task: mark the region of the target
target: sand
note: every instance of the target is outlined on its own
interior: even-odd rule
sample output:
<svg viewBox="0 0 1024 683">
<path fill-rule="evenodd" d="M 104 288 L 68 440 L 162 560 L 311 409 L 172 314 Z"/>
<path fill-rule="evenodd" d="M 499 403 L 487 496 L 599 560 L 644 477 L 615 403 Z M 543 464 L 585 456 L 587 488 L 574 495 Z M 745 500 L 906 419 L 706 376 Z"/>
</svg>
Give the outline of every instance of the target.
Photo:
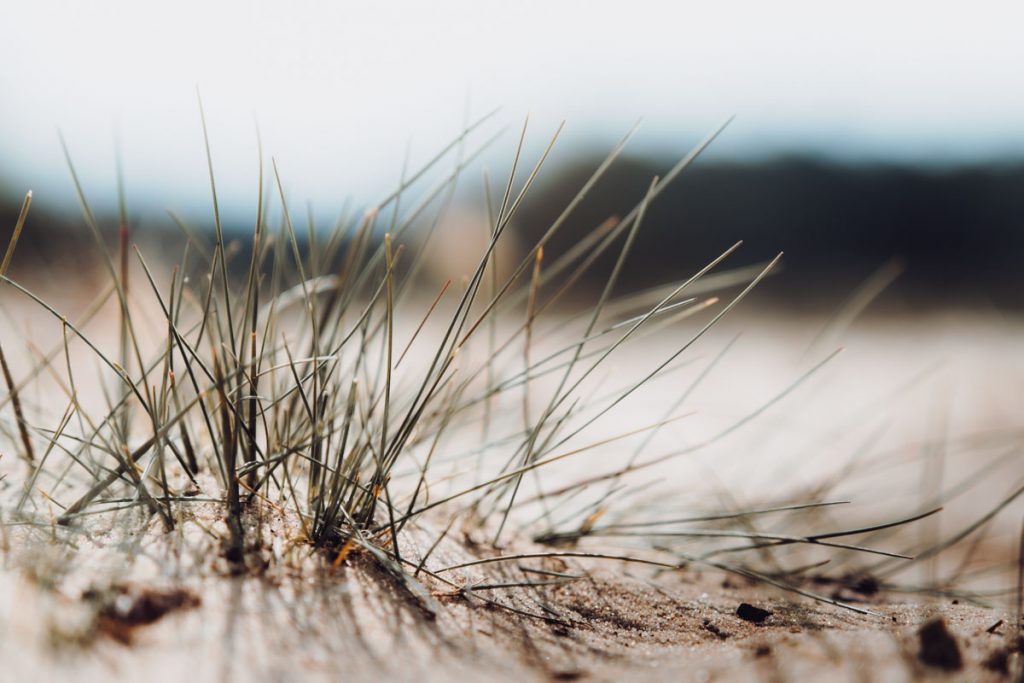
<svg viewBox="0 0 1024 683">
<path fill-rule="evenodd" d="M 741 681 L 754 680 L 943 680 L 954 672 L 970 680 L 1005 680 L 999 667 L 1019 665 L 1020 654 L 1013 654 L 1014 617 L 1002 609 L 885 593 L 861 595 L 846 589 L 842 597 L 874 614 L 864 615 L 790 596 L 732 577 L 687 567 L 654 575 L 647 569 L 621 563 L 551 559 L 520 562 L 534 567 L 584 575 L 566 585 L 485 591 L 457 590 L 425 578 L 432 600 L 429 607 L 403 589 L 366 554 L 355 553 L 341 567 L 332 567 L 328 558 L 300 553 L 290 562 L 275 563 L 248 576 L 231 578 L 219 573 L 215 550 L 210 561 L 176 575 L 145 574 L 145 560 L 129 561 L 134 578 L 104 586 L 96 567 L 68 567 L 56 586 L 39 581 L 40 564 L 7 567 L 0 575 L 0 656 L 6 681 L 150 680 L 154 681 L 445 680 Z M 921 626 L 938 617 L 947 625 L 962 665 L 953 672 L 922 656 Z M 490 565 L 488 572 L 465 570 L 450 576 L 460 585 L 522 573 Z M 536 612 L 543 603 L 551 620 L 526 617 L 482 602 L 476 595 L 487 595 L 505 604 Z M 435 567 L 470 554 L 464 543 L 452 540 L 439 553 Z M 745 604 L 770 613 L 760 624 L 740 617 L 736 611 Z M 155 542 L 144 552 L 154 563 L 167 548 Z M 119 549 L 95 547 L 93 555 L 118 554 Z"/>
<path fill-rule="evenodd" d="M 669 571 L 605 560 L 539 559 L 455 570 L 444 575 L 456 586 L 421 576 L 426 595 L 411 593 L 366 552 L 355 552 L 340 564 L 294 543 L 295 521 L 271 507 L 263 510 L 259 545 L 244 577 L 232 576 L 222 556 L 218 512 L 192 505 L 173 534 L 163 533 L 152 519 L 100 514 L 82 526 L 49 530 L 5 526 L 0 543 L 0 681 L 204 681 L 653 680 L 916 680 L 929 677 L 999 680 L 1021 666 L 1012 585 L 1020 501 L 986 528 L 981 542 L 891 578 L 890 588 L 868 593 L 810 581 L 810 571 L 800 585 L 872 613 L 858 614 L 693 563 Z M 846 349 L 826 372 L 776 409 L 756 412 L 809 365 L 832 352 L 833 343 L 813 343 L 821 321 L 767 315 L 717 329 L 693 351 L 701 362 L 680 371 L 691 378 L 741 328 L 745 336 L 724 370 L 692 397 L 697 415 L 661 432 L 650 451 L 715 441 L 695 455 L 644 471 L 633 483 L 648 487 L 642 499 L 631 498 L 611 517 L 673 509 L 724 509 L 817 495 L 852 501 L 843 511 L 808 518 L 814 528 L 847 528 L 913 513 L 938 494 L 946 508 L 940 516 L 881 541 L 891 551 L 914 551 L 951 534 L 997 503 L 1020 480 L 1019 321 L 960 313 L 909 319 L 864 321 L 841 335 Z M 595 427 L 591 441 L 657 419 L 682 385 L 672 375 Z M 426 565 L 433 571 L 497 552 L 456 527 Z M 670 338 L 617 358 L 598 393 L 636 376 L 670 349 Z M 617 445 L 551 470 L 551 486 L 614 469 L 624 455 Z M 580 576 L 574 581 L 541 587 L 482 589 L 473 586 L 525 579 L 519 565 Z M 911 593 L 915 585 L 955 587 L 949 580 L 986 566 L 998 570 L 965 588 L 966 595 Z M 444 526 L 444 518 L 424 523 L 401 550 L 406 559 L 419 557 Z M 675 562 L 679 556 L 642 547 L 594 542 L 580 546 Z M 920 629 L 939 618 L 952 638 L 929 656 Z M 553 552 L 553 547 L 535 545 L 525 531 L 508 535 L 501 552 Z M 785 556 L 789 569 L 834 557 L 814 549 Z M 736 612 L 745 603 L 770 613 L 760 624 L 744 619 Z M 719 440 L 716 435 L 755 412 L 758 420 Z M 984 476 L 959 494 L 955 487 L 977 472 Z M 881 440 L 865 441 L 884 426 Z M 8 474 L 18 462 L 4 458 Z M 870 452 L 854 457 L 865 442 Z"/>
</svg>

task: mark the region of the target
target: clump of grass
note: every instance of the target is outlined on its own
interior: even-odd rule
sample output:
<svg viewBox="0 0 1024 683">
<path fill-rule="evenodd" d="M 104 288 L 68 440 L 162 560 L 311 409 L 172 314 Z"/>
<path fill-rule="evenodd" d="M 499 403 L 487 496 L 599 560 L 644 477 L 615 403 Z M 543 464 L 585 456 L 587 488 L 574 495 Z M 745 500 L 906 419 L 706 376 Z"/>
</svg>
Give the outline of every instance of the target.
<svg viewBox="0 0 1024 683">
<path fill-rule="evenodd" d="M 176 264 L 149 261 L 132 244 L 122 192 L 118 252 L 112 254 L 68 155 L 81 207 L 110 283 L 77 323 L 6 273 L 28 213 L 29 194 L 0 269 L 3 288 L 34 300 L 61 328 L 61 341 L 14 374 L 0 351 L 7 394 L 0 407 L 11 411 L 26 472 L 3 522 L 58 533 L 58 526 L 86 529 L 95 517 L 142 510 L 141 529 L 152 519 L 173 531 L 193 505 L 212 505 L 218 513 L 224 561 L 232 574 L 259 571 L 265 536 L 260 530 L 268 506 L 294 520 L 297 532 L 286 541 L 322 554 L 328 563 L 342 564 L 355 552 L 366 553 L 426 602 L 421 576 L 457 587 L 446 575 L 463 567 L 555 557 L 612 559 L 670 570 L 693 562 L 865 612 L 804 587 L 807 571 L 772 572 L 721 557 L 801 545 L 908 560 L 910 555 L 837 539 L 878 534 L 934 514 L 936 505 L 896 521 L 808 534 L 757 531 L 753 519 L 818 511 L 842 501 L 815 499 L 708 514 L 614 521 L 616 505 L 628 505 L 631 476 L 724 438 L 797 389 L 835 355 L 826 354 L 765 405 L 702 444 L 648 456 L 654 433 L 686 415 L 688 396 L 729 350 L 724 348 L 679 398 L 651 421 L 585 442 L 588 432 L 613 420 L 621 403 L 687 361 L 687 352 L 776 268 L 782 255 L 754 268 L 720 271 L 740 245 L 725 245 L 704 267 L 653 295 L 622 295 L 617 286 L 650 204 L 689 167 L 722 130 L 717 129 L 659 179 L 627 214 L 595 227 L 575 248 L 558 255 L 544 249 L 623 151 L 633 131 L 620 141 L 543 235 L 508 273 L 500 273 L 495 255 L 557 140 L 559 130 L 525 173 L 523 125 L 507 182 L 496 196 L 485 178 L 488 240 L 474 270 L 434 291 L 422 292 L 424 255 L 466 169 L 498 136 L 471 147 L 470 142 L 491 121 L 490 115 L 472 125 L 421 168 L 403 174 L 399 188 L 366 212 L 342 216 L 330 230 L 297 228 L 277 163 L 259 160 L 252 232 L 245 245 L 229 241 L 221 222 L 211 145 L 203 122 L 213 210 L 211 231 L 198 230 L 178 220 L 188 239 Z M 606 396 L 593 396 L 595 378 L 609 362 L 642 337 L 670 332 L 680 340 L 652 369 Z M 640 443 L 615 468 L 543 486 L 539 478 L 559 463 L 640 436 Z M 431 553 L 456 523 L 482 535 L 488 547 L 478 559 L 445 567 L 428 565 Z M 619 256 L 589 311 L 575 319 L 559 309 L 601 254 L 616 248 Z M 29 420 L 18 392 L 51 374 L 65 397 L 54 428 Z M 86 368 L 70 359 L 83 345 L 98 363 L 107 403 L 98 410 L 82 401 L 79 391 Z M 108 349 L 85 331 L 96 311 L 113 306 L 119 322 L 116 349 Z M 523 579 L 479 584 L 475 591 L 563 582 L 576 577 L 522 565 Z M 577 338 L 557 348 L 534 349 L 538 340 L 577 327 Z M 408 541 L 409 530 L 432 520 L 435 531 L 426 547 Z M 526 529 L 544 549 L 502 553 Z M 690 546 L 706 539 L 738 539 L 742 544 L 695 553 Z M 629 552 L 617 550 L 623 538 L 645 543 Z M 934 553 L 970 534 L 970 530 L 925 552 Z M 440 182 L 424 190 L 424 180 L 437 174 Z M 580 547 L 585 542 L 607 545 L 604 551 Z M 520 510 L 518 531 L 508 526 Z"/>
</svg>

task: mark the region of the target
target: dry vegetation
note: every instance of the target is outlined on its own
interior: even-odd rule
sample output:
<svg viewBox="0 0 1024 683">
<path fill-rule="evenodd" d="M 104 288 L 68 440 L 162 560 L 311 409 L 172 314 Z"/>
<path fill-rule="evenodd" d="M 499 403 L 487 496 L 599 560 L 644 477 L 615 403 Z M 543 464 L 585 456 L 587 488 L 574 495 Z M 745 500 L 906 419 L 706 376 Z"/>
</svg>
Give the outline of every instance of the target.
<svg viewBox="0 0 1024 683">
<path fill-rule="evenodd" d="M 360 679 L 528 678 L 818 678 L 828 673 L 897 679 L 962 669 L 996 679 L 1019 670 L 1019 611 L 1005 610 L 1019 593 L 1013 541 L 992 523 L 1020 497 L 1017 428 L 891 451 L 879 445 L 878 414 L 837 413 L 828 444 L 849 451 L 783 486 L 761 486 L 755 495 L 680 470 L 799 393 L 837 356 L 830 344 L 892 277 L 885 269 L 854 294 L 808 348 L 801 368 L 742 414 L 681 440 L 695 392 L 730 360 L 734 334 L 694 350 L 779 263 L 727 270 L 733 244 L 701 270 L 656 290 L 623 294 L 617 286 L 649 204 L 694 161 L 718 131 L 663 175 L 624 217 L 603 222 L 565 254 L 543 249 L 623 150 L 629 135 L 613 150 L 538 242 L 511 268 L 498 268 L 495 254 L 555 141 L 522 173 L 523 131 L 507 183 L 496 193 L 484 176 L 487 245 L 471 273 L 424 293 L 424 252 L 445 217 L 459 176 L 494 138 L 472 146 L 490 117 L 474 125 L 369 212 L 341 218 L 332 229 L 296 229 L 276 164 L 260 162 L 254 228 L 249 240 L 228 240 L 220 221 L 210 154 L 214 236 L 181 223 L 188 241 L 177 261 L 134 250 L 123 202 L 118 243 L 112 250 L 71 166 L 86 222 L 100 253 L 103 282 L 86 302 L 70 274 L 46 296 L 7 276 L 29 208 L 26 202 L 0 269 L 7 320 L 34 316 L 35 336 L 12 324 L 0 334 L 5 389 L 0 402 L 0 558 L 0 654 L 5 668 L 32 680 L 47 677 L 285 680 L 344 675 Z M 917 468 L 918 495 L 885 492 L 886 502 L 859 508 L 839 493 L 851 480 L 895 482 L 891 470 L 908 463 Z M 619 255 L 602 288 L 583 312 L 567 307 L 583 274 L 609 249 Z M 948 501 L 965 498 L 980 504 L 954 518 L 937 514 Z M 748 479 L 768 472 L 755 448 L 744 465 Z M 691 494 L 675 495 L 664 485 L 685 476 Z M 886 400 L 923 380 L 909 373 Z M 992 481 L 1014 485 L 991 498 Z M 608 367 L 630 369 L 625 381 Z"/>
</svg>

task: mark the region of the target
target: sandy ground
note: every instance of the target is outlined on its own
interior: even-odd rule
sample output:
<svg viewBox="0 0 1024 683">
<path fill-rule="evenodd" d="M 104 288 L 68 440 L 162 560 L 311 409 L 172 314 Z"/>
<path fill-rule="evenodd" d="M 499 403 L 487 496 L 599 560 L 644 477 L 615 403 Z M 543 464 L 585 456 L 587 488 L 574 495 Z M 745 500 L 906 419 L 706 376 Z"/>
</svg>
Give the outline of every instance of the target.
<svg viewBox="0 0 1024 683">
<path fill-rule="evenodd" d="M 1004 680 L 1003 666 L 1014 667 L 1020 655 L 1009 656 L 1013 617 L 1002 610 L 884 594 L 848 597 L 875 614 L 861 615 L 803 600 L 795 601 L 746 582 L 688 568 L 658 576 L 612 563 L 588 563 L 587 577 L 559 587 L 500 591 L 502 603 L 535 609 L 541 602 L 558 613 L 560 623 L 524 617 L 485 604 L 472 595 L 433 585 L 434 613 L 401 589 L 364 557 L 332 570 L 325 562 L 276 567 L 259 577 L 227 580 L 215 574 L 140 578 L 118 594 L 124 603 L 103 614 L 102 599 L 73 591 L 75 570 L 61 588 L 40 586 L 23 571 L 2 573 L 0 651 L 6 680 L 296 681 L 301 680 L 611 680 L 689 681 L 802 680 L 897 681 L 960 676 L 970 680 Z M 936 617 L 942 617 L 956 644 L 939 648 L 944 658 L 954 649 L 960 661 L 939 666 L 922 654 L 921 626 Z M 147 625 L 131 621 L 132 610 L 182 591 L 201 600 L 167 603 L 177 606 Z M 772 613 L 760 624 L 736 615 L 745 602 Z M 531 564 L 557 571 L 578 571 L 584 567 L 576 561 L 543 560 Z M 470 573 L 458 577 L 472 584 L 475 577 Z"/>
<path fill-rule="evenodd" d="M 71 547 L 36 540 L 27 546 L 18 527 L 8 527 L 0 541 L 0 681 L 96 680 L 211 681 L 373 680 L 894 680 L 942 679 L 1001 680 L 1019 664 L 1013 595 L 997 592 L 1012 584 L 1022 506 L 1019 500 L 989 525 L 970 558 L 962 553 L 887 575 L 888 589 L 869 595 L 843 588 L 838 597 L 873 614 L 856 614 L 692 564 L 670 572 L 609 561 L 542 559 L 519 562 L 536 569 L 581 575 L 572 582 L 535 588 L 472 589 L 481 582 L 522 580 L 522 570 L 502 564 L 454 571 L 448 577 L 465 591 L 425 577 L 429 599 L 409 593 L 364 554 L 333 568 L 329 559 L 288 548 L 288 519 L 264 527 L 273 560 L 247 578 L 227 578 L 214 537 L 196 528 L 179 534 L 127 533 L 111 519 L 97 520 L 87 534 L 66 531 Z M 810 496 L 850 501 L 841 514 L 820 514 L 810 523 L 829 528 L 876 522 L 912 513 L 939 499 L 943 513 L 883 542 L 887 549 L 913 554 L 970 523 L 1018 486 L 1024 474 L 1018 451 L 1024 436 L 1018 408 L 1024 361 L 1019 354 L 1022 322 L 988 313 L 962 312 L 864 320 L 840 331 L 823 327 L 823 320 L 764 313 L 726 322 L 692 348 L 692 360 L 620 406 L 587 434 L 591 442 L 664 418 L 662 413 L 738 333 L 742 333 L 718 369 L 696 387 L 686 405 L 695 414 L 664 429 L 648 444 L 649 452 L 687 451 L 630 480 L 645 492 L 609 515 L 737 508 Z M 585 390 L 599 397 L 646 371 L 674 350 L 679 339 L 650 340 L 620 357 Z M 617 444 L 552 468 L 551 485 L 613 470 L 622 463 L 623 447 Z M 434 570 L 489 554 L 456 532 L 430 558 Z M 954 640 L 939 646 L 939 659 L 922 653 L 921 626 L 940 617 Z M 978 580 L 963 580 L 973 599 L 907 593 L 923 581 L 960 588 L 957 578 L 977 569 Z M 771 401 L 841 344 L 845 350 L 777 404 Z M 533 551 L 527 513 L 506 546 L 519 552 Z M 788 567 L 831 558 L 817 549 L 786 556 Z M 761 624 L 736 615 L 743 602 L 771 612 Z M 415 558 L 438 532 L 428 528 L 406 554 Z M 663 557 L 625 542 L 610 549 Z M 484 595 L 543 619 L 487 604 Z M 47 325 L 38 313 L 25 313 L 28 327 Z M 935 665 L 956 649 L 959 667 Z M 830 596 L 836 586 L 809 586 Z"/>
</svg>

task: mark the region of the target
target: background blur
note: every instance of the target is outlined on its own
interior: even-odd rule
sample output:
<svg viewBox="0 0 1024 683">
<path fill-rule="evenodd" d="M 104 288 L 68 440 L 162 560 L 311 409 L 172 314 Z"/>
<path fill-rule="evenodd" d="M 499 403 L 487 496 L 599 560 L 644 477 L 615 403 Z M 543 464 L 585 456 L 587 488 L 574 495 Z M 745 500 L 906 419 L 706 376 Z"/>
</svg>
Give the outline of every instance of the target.
<svg viewBox="0 0 1024 683">
<path fill-rule="evenodd" d="M 475 141 L 510 127 L 468 171 L 459 200 L 479 208 L 481 167 L 489 167 L 495 187 L 502 187 L 523 118 L 531 114 L 525 165 L 530 165 L 563 118 L 567 126 L 517 222 L 518 235 L 537 236 L 614 144 L 641 117 L 644 121 L 623 158 L 577 215 L 563 246 L 613 213 L 624 214 L 641 195 L 653 174 L 662 173 L 713 128 L 734 113 L 738 118 L 651 211 L 631 269 L 636 287 L 679 275 L 741 237 L 748 241 L 737 262 L 754 262 L 786 249 L 786 270 L 775 289 L 798 308 L 824 293 L 845 292 L 894 258 L 905 267 L 894 294 L 917 304 L 1010 307 L 1021 305 L 1024 187 L 1024 44 L 1020 37 L 1024 5 L 1012 2 L 748 2 L 456 2 L 402 3 L 56 2 L 4 2 L 4 39 L 0 43 L 0 232 L 9 232 L 25 190 L 36 192 L 27 240 L 61 229 L 68 240 L 84 232 L 57 135 L 61 130 L 94 208 L 107 217 L 116 211 L 116 156 L 120 155 L 132 224 L 153 230 L 169 226 L 166 208 L 205 228 L 213 224 L 195 88 L 203 95 L 226 225 L 248 233 L 255 214 L 258 124 L 266 155 L 277 160 L 292 203 L 329 225 L 346 204 L 369 207 L 398 183 L 406 158 L 413 169 L 458 135 L 465 122 L 501 107 Z"/>
</svg>

